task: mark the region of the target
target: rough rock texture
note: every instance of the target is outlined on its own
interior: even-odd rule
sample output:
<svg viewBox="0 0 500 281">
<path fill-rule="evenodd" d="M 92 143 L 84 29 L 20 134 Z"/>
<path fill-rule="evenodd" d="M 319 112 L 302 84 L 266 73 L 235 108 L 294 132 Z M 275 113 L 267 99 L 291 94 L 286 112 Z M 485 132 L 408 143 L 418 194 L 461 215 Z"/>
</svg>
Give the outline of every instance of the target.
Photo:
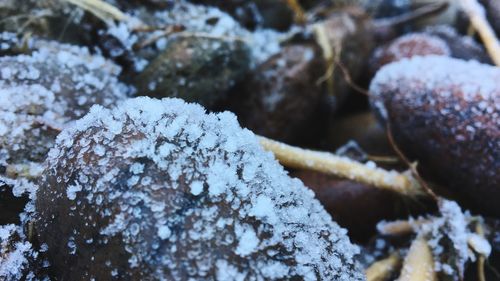
<svg viewBox="0 0 500 281">
<path fill-rule="evenodd" d="M 145 95 L 159 97 L 178 97 L 190 102 L 196 102 L 208 107 L 212 106 L 215 102 L 223 98 L 229 89 L 244 78 L 249 69 L 250 61 L 250 51 L 244 43 L 239 41 L 214 38 L 181 37 L 168 43 L 165 51 L 153 60 L 135 79 L 139 92 Z"/>
<path fill-rule="evenodd" d="M 0 165 L 7 169 L 7 174 L 11 173 L 16 174 L 24 170 L 29 174 L 36 174 L 37 167 L 30 164 L 43 162 L 59 131 L 70 121 L 83 116 L 93 104 L 112 105 L 126 98 L 127 91 L 126 86 L 118 82 L 117 76 L 121 69 L 98 55 L 91 55 L 87 49 L 73 46 L 41 41 L 36 41 L 34 51 L 29 55 L 8 56 L 0 57 Z M 19 164 L 28 165 L 22 168 L 14 166 Z"/>
<path fill-rule="evenodd" d="M 147 98 L 136 98 L 111 111 L 95 105 L 90 113 L 60 134 L 55 147 L 49 154 L 48 164 L 37 195 L 36 208 L 40 216 L 36 224 L 40 241 L 48 243 L 50 260 L 56 277 L 66 280 L 72 276 L 101 279 L 224 280 L 363 280 L 364 276 L 353 259 L 359 250 L 350 243 L 345 231 L 335 223 L 308 189 L 298 180 L 290 178 L 269 152 L 264 152 L 251 132 L 240 128 L 234 115 L 229 113 L 206 114 L 202 107 L 175 99 L 154 100 Z"/>
<path fill-rule="evenodd" d="M 304 131 L 309 126 L 308 122 L 317 112 L 318 106 L 321 101 L 323 88 L 316 83 L 327 69 L 319 50 L 312 45 L 290 45 L 282 48 L 281 52 L 271 57 L 256 69 L 253 76 L 239 86 L 243 91 L 237 95 L 233 95 L 229 97 L 230 110 L 236 113 L 243 126 L 247 127 L 257 134 L 284 141 L 292 141 L 300 137 L 304 137 Z"/>
<path fill-rule="evenodd" d="M 400 37 L 381 47 L 377 48 L 372 59 L 371 68 L 377 70 L 384 65 L 406 58 L 410 58 L 414 56 L 439 55 L 451 56 L 451 51 L 446 42 L 438 37 L 421 33 L 411 33 Z"/>
<path fill-rule="evenodd" d="M 427 27 L 423 32 L 411 33 L 402 36 L 376 49 L 371 60 L 370 67 L 374 73 L 384 65 L 389 63 L 398 61 L 402 59 L 417 56 L 437 55 L 446 56 L 468 60 L 476 60 L 483 63 L 492 63 L 483 47 L 476 42 L 471 37 L 458 34 L 456 30 L 449 26 L 443 25 Z"/>
<path fill-rule="evenodd" d="M 460 194 L 462 201 L 475 210 L 498 216 L 500 212 L 498 201 L 500 197 L 500 72 L 499 68 L 474 62 L 436 56 L 414 58 L 390 64 L 382 68 L 371 83 L 372 103 L 382 118 L 390 121 L 395 139 L 402 149 L 411 156 L 419 160 L 420 167 L 433 176 L 440 183 Z"/>
</svg>

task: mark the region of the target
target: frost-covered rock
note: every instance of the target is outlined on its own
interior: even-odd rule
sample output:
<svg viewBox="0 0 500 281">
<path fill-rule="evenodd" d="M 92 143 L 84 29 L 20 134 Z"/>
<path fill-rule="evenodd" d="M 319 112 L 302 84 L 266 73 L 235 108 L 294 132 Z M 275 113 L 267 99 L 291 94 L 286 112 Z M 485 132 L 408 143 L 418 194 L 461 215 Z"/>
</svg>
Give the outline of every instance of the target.
<svg viewBox="0 0 500 281">
<path fill-rule="evenodd" d="M 11 224 L 0 225 L 0 280 L 10 281 L 23 280 L 48 280 L 46 276 L 41 273 L 42 263 L 39 263 L 40 257 L 40 253 L 34 249 L 33 245 L 28 241 L 22 226 Z"/>
<path fill-rule="evenodd" d="M 459 35 L 454 28 L 444 25 L 430 26 L 421 32 L 410 33 L 399 37 L 392 41 L 376 49 L 371 60 L 371 66 L 373 73 L 384 65 L 401 60 L 405 58 L 410 58 L 416 56 L 439 55 L 452 57 L 467 60 L 476 60 L 483 63 L 489 63 L 491 62 L 484 48 L 471 38 L 473 37 Z"/>
<path fill-rule="evenodd" d="M 112 105 L 126 98 L 127 87 L 118 82 L 117 76 L 120 72 L 120 68 L 98 55 L 91 55 L 87 49 L 78 47 L 39 40 L 33 45 L 34 51 L 29 55 L 21 55 L 0 57 L 0 165 L 7 167 L 7 173 L 17 174 L 22 170 L 30 174 L 36 174 L 36 167 L 30 167 L 31 163 L 37 163 L 42 162 L 60 130 L 69 122 L 86 114 L 90 107 L 95 104 Z M 16 167 L 19 163 L 22 167 Z"/>
<path fill-rule="evenodd" d="M 496 215 L 500 215 L 498 200 L 500 196 L 500 68 L 475 62 L 437 56 L 415 57 L 390 64 L 381 69 L 371 83 L 370 88 L 372 103 L 382 118 L 390 122 L 395 139 L 402 149 L 412 157 L 419 160 L 419 167 L 434 176 L 435 180 L 460 194 L 462 201 L 474 210 Z"/>
<path fill-rule="evenodd" d="M 188 102 L 196 102 L 207 107 L 211 106 L 225 97 L 229 89 L 239 81 L 245 79 L 250 63 L 249 49 L 243 42 L 232 40 L 224 40 L 219 38 L 187 37 L 169 41 L 165 50 L 152 61 L 134 80 L 139 92 L 151 96 L 160 97 L 179 97 Z"/>
<path fill-rule="evenodd" d="M 178 97 L 190 102 L 196 102 L 212 110 L 214 104 L 224 99 L 234 85 L 244 80 L 250 69 L 280 51 L 280 43 L 290 35 L 266 29 L 251 31 L 245 29 L 229 15 L 214 7 L 192 4 L 187 1 L 181 0 L 167 8 L 153 10 L 138 8 L 125 8 L 124 12 L 129 16 L 129 20 L 119 22 L 99 31 L 98 44 L 106 54 L 122 64 L 125 70 L 125 75 L 139 90 L 142 95 L 156 97 Z M 146 32 L 144 26 L 149 26 Z"/>
<path fill-rule="evenodd" d="M 239 126 L 234 115 L 230 113 L 206 114 L 202 107 L 175 99 L 156 100 L 147 98 L 130 99 L 112 111 L 96 105 L 90 113 L 62 132 L 49 155 L 45 172 L 38 191 L 36 205 L 39 219 L 36 224 L 39 240 L 48 243 L 50 259 L 57 277 L 65 279 L 75 275 L 99 279 L 118 278 L 172 280 L 288 280 L 292 279 L 315 280 L 364 280 L 355 260 L 358 248 L 350 243 L 345 231 L 334 222 L 313 195 L 299 180 L 290 178 L 269 152 L 264 152 L 253 133 Z"/>
<path fill-rule="evenodd" d="M 439 201 L 439 214 L 428 216 L 414 220 L 410 219 L 410 224 L 416 233 L 417 237 L 424 237 L 432 253 L 434 262 L 434 270 L 437 272 L 439 280 L 463 280 L 465 271 L 468 265 L 476 261 L 477 257 L 480 255 L 487 257 L 491 254 L 491 246 L 484 236 L 479 235 L 476 231 L 478 224 L 484 224 L 482 217 L 474 217 L 467 211 L 463 211 L 456 202 L 443 199 Z"/>
<path fill-rule="evenodd" d="M 389 63 L 416 56 L 436 55 L 449 56 L 451 55 L 451 51 L 446 42 L 438 37 L 422 33 L 412 33 L 399 37 L 387 44 L 376 49 L 372 59 L 372 68 L 376 70 Z"/>
<path fill-rule="evenodd" d="M 5 31 L 17 33 L 28 34 L 49 39 L 59 40 L 57 41 L 76 43 L 88 42 L 91 36 L 89 21 L 84 23 L 83 19 L 85 14 L 84 10 L 77 7 L 69 1 L 49 0 L 5 0 L 0 2 L 0 31 Z"/>
</svg>

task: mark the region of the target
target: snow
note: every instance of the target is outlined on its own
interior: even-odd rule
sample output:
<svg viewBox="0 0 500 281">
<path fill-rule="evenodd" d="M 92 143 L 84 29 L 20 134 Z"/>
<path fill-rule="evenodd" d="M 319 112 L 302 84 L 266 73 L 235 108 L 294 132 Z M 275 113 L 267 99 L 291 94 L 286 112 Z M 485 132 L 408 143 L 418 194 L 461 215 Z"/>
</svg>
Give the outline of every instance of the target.
<svg viewBox="0 0 500 281">
<path fill-rule="evenodd" d="M 335 223 L 309 190 L 299 180 L 291 179 L 270 153 L 264 151 L 253 133 L 240 127 L 232 113 L 206 113 L 201 106 L 176 99 L 158 100 L 143 97 L 128 100 L 111 110 L 95 105 L 89 113 L 59 134 L 55 148 L 50 151 L 45 172 L 37 198 L 37 206 L 48 204 L 54 207 L 39 209 L 42 224 L 47 223 L 47 236 L 53 224 L 60 224 L 61 215 L 53 218 L 54 211 L 79 225 L 76 229 L 63 229 L 62 237 L 75 236 L 76 248 L 87 247 L 119 238 L 125 251 L 131 255 L 129 266 L 142 268 L 147 264 L 167 279 L 178 279 L 186 276 L 181 269 L 185 266 L 178 257 L 190 257 L 189 276 L 196 279 L 207 274 L 216 274 L 220 280 L 257 279 L 274 276 L 286 279 L 294 277 L 335 280 L 363 280 L 363 275 L 355 261 L 359 249 L 350 243 L 345 231 Z M 79 245 L 81 240 L 73 233 L 86 233 L 86 228 L 97 222 L 98 234 L 91 245 Z M 82 185 L 73 200 L 67 197 L 67 188 L 77 184 Z M 94 150 L 97 144 L 106 148 L 105 156 L 100 155 Z M 93 210 L 89 216 L 81 212 L 89 207 Z M 56 186 L 47 183 L 58 179 L 60 184 Z M 82 175 L 86 176 L 84 182 L 78 182 Z M 68 252 L 53 253 L 65 256 Z M 148 185 L 141 185 L 146 177 Z M 117 269 L 110 265 L 109 272 Z M 81 142 L 87 146 L 74 145 Z M 215 256 L 214 249 L 221 253 Z M 93 260 L 81 261 L 90 264 Z"/>
</svg>

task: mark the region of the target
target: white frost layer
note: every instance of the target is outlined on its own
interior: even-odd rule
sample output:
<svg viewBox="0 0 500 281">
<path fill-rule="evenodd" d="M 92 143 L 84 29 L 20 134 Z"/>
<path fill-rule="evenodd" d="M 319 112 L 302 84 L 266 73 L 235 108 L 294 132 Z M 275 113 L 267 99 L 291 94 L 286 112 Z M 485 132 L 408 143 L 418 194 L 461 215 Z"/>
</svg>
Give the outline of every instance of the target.
<svg viewBox="0 0 500 281">
<path fill-rule="evenodd" d="M 32 40 L 34 51 L 29 55 L 7 56 L 0 58 L 0 165 L 8 165 L 21 164 L 29 166 L 18 168 L 22 170 L 30 166 L 29 174 L 36 176 L 40 169 L 29 161 L 40 162 L 44 160 L 44 155 L 51 146 L 58 131 L 74 119 L 78 118 L 86 114 L 92 105 L 97 104 L 108 106 L 115 104 L 126 98 L 129 91 L 128 87 L 118 81 L 119 67 L 98 55 L 93 55 L 85 48 L 39 40 Z"/>
<path fill-rule="evenodd" d="M 21 227 L 11 224 L 7 225 L 0 225 L 0 280 L 19 280 L 29 272 L 29 258 L 37 254 L 32 249 L 30 243 L 21 239 L 23 235 Z"/>
<path fill-rule="evenodd" d="M 491 250 L 491 247 L 485 238 L 479 236 L 471 230 L 476 222 L 472 216 L 467 212 L 463 212 L 456 202 L 442 199 L 440 202 L 439 208 L 440 212 L 440 216 L 433 216 L 426 218 L 425 223 L 414 223 L 414 227 L 420 235 L 424 235 L 426 238 L 434 256 L 435 264 L 435 270 L 449 276 L 455 280 L 459 280 L 463 275 L 465 270 L 465 266 L 468 261 L 475 261 L 475 254 L 469 250 L 470 245 L 477 253 L 488 255 Z"/>
<path fill-rule="evenodd" d="M 261 29 L 251 32 L 244 28 L 228 14 L 214 7 L 192 4 L 184 0 L 180 0 L 175 3 L 172 8 L 167 10 L 154 12 L 152 16 L 148 17 L 139 14 L 130 16 L 140 19 L 153 26 L 182 26 L 186 29 L 182 33 L 197 36 L 201 36 L 216 37 L 225 40 L 241 40 L 248 44 L 251 50 L 253 59 L 255 64 L 259 64 L 280 51 L 280 42 L 289 35 L 268 29 Z M 108 34 L 112 35 L 119 40 L 126 49 L 133 50 L 134 45 L 142 40 L 138 34 L 132 31 L 139 25 L 138 20 L 131 20 L 110 27 L 107 31 Z M 163 50 L 170 38 L 174 38 L 179 35 L 174 33 L 167 36 L 162 36 L 162 29 L 147 35 L 153 37 L 159 36 L 162 38 L 157 40 L 155 45 L 159 50 Z M 148 64 L 143 60 L 138 60 L 135 65 L 137 70 L 140 71 Z"/>
<path fill-rule="evenodd" d="M 88 114 L 58 136 L 56 147 L 50 151 L 45 178 L 58 181 L 60 187 L 66 186 L 68 190 L 39 190 L 47 193 L 37 198 L 49 198 L 54 206 L 72 205 L 68 215 L 78 216 L 82 228 L 97 222 L 110 221 L 100 228 L 100 236 L 90 244 L 78 244 L 82 239 L 75 237 L 76 247 L 92 247 L 92 243 L 105 243 L 114 237 L 122 237 L 122 243 L 131 255 L 129 262 L 131 268 L 147 265 L 158 265 L 159 274 L 168 278 L 178 279 L 186 266 L 178 257 L 187 257 L 190 265 L 188 270 L 193 278 L 215 273 L 219 280 L 254 280 L 299 277 L 305 280 L 363 280 L 364 276 L 357 268 L 354 258 L 359 249 L 350 243 L 345 231 L 335 223 L 309 190 L 299 180 L 290 178 L 270 153 L 264 151 L 253 133 L 240 127 L 232 113 L 206 114 L 202 107 L 175 99 L 156 100 L 143 97 L 129 100 L 112 111 L 95 105 Z M 81 213 L 81 206 L 91 206 L 94 215 L 87 217 Z M 40 210 L 43 216 L 51 217 L 49 210 Z M 146 163 L 148 167 L 139 170 L 138 165 Z M 75 184 L 81 185 L 81 190 L 75 193 Z M 97 153 L 95 143 L 103 145 Z M 215 256 L 218 248 L 223 254 Z M 69 231 L 68 237 L 78 232 Z M 59 205 L 62 201 L 74 203 Z M 110 263 L 110 271 L 116 270 Z"/>
<path fill-rule="evenodd" d="M 412 33 L 400 37 L 390 43 L 387 49 L 379 49 L 376 51 L 380 52 L 384 51 L 386 55 L 393 57 L 395 61 L 416 56 L 432 55 L 432 54 L 436 55 L 451 56 L 451 51 L 446 42 L 439 38 L 435 36 L 419 33 Z"/>
<path fill-rule="evenodd" d="M 426 56 L 424 57 L 414 57 L 410 59 L 406 59 L 384 66 L 376 75 L 372 81 L 370 88 L 370 92 L 375 95 L 379 95 L 383 92 L 385 88 L 402 86 L 409 88 L 421 89 L 435 92 L 444 97 L 451 95 L 451 91 L 450 86 L 460 89 L 463 93 L 466 100 L 471 100 L 477 95 L 481 95 L 484 100 L 488 99 L 495 95 L 498 95 L 498 81 L 500 74 L 498 67 L 482 64 L 475 61 L 465 61 L 457 59 L 439 56 Z M 446 88 L 447 91 L 435 91 L 441 88 Z"/>
<path fill-rule="evenodd" d="M 440 56 L 426 56 L 406 59 L 384 66 L 376 75 L 370 85 L 371 99 L 374 105 L 383 114 L 388 113 L 384 104 L 394 100 L 400 101 L 403 106 L 410 107 L 419 112 L 427 109 L 430 114 L 434 114 L 436 120 L 443 119 L 435 122 L 455 124 L 455 127 L 444 126 L 442 129 L 456 136 L 457 141 L 474 141 L 475 132 L 487 132 L 489 127 L 500 126 L 500 68 L 493 66 L 479 63 L 475 61 L 468 61 Z M 496 144 L 493 136 L 488 140 L 493 148 Z"/>
</svg>

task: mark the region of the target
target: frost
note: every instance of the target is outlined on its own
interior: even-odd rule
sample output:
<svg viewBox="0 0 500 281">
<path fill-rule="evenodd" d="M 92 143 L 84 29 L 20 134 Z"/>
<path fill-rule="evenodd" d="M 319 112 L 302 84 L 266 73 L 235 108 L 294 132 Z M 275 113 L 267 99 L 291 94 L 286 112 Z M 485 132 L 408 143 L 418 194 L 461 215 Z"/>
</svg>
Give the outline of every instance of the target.
<svg viewBox="0 0 500 281">
<path fill-rule="evenodd" d="M 203 183 L 199 181 L 195 181 L 191 183 L 190 188 L 192 194 L 195 195 L 195 196 L 200 194 L 203 190 Z"/>
<path fill-rule="evenodd" d="M 163 240 L 169 238 L 171 234 L 171 231 L 168 226 L 160 226 L 158 229 L 158 236 Z"/>
<path fill-rule="evenodd" d="M 129 51 L 134 51 L 134 45 L 139 42 L 146 40 L 133 30 L 140 26 L 139 18 L 147 23 L 151 23 L 155 26 L 182 26 L 184 30 L 180 34 L 197 35 L 203 37 L 210 37 L 233 41 L 235 40 L 242 41 L 248 44 L 252 52 L 253 61 L 255 65 L 260 63 L 281 50 L 280 43 L 293 32 L 281 33 L 268 29 L 259 29 L 253 32 L 248 31 L 244 28 L 229 15 L 214 7 L 192 4 L 187 1 L 179 0 L 172 8 L 165 10 L 160 10 L 150 14 L 137 14 L 132 11 L 129 15 L 131 20 L 127 22 L 118 24 L 112 25 L 104 32 L 113 36 L 121 42 L 123 48 Z M 175 38 L 178 34 L 174 33 L 167 36 L 161 36 L 162 31 L 158 30 L 150 33 L 151 38 L 159 37 L 155 45 L 157 49 L 161 51 L 167 46 L 171 38 Z M 143 70 L 148 64 L 147 60 L 142 60 L 135 58 L 135 69 L 139 72 Z M 120 55 L 123 51 L 115 49 L 116 55 Z M 150 84 L 151 88 L 156 85 Z M 183 80 L 178 83 L 184 83 Z"/>
<path fill-rule="evenodd" d="M 253 228 L 247 227 L 242 233 L 239 240 L 239 243 L 235 251 L 235 253 L 241 256 L 247 256 L 254 252 L 256 250 L 259 243 L 259 240 Z"/>
<path fill-rule="evenodd" d="M 130 90 L 118 81 L 119 67 L 97 55 L 91 55 L 88 49 L 64 44 L 59 44 L 42 40 L 32 40 L 33 50 L 30 55 L 6 56 L 0 58 L 0 136 L 0 164 L 8 165 L 22 176 L 37 177 L 41 171 L 38 163 L 43 162 L 48 151 L 52 146 L 59 131 L 73 120 L 86 114 L 90 107 L 95 104 L 112 105 L 125 98 Z"/>
<path fill-rule="evenodd" d="M 491 251 L 491 247 L 487 241 L 470 230 L 470 225 L 474 223 L 477 218 L 473 218 L 468 212 L 463 212 L 456 202 L 442 199 L 439 204 L 440 216 L 429 216 L 423 222 L 411 221 L 419 236 L 424 235 L 434 256 L 436 271 L 448 276 L 452 280 L 461 280 L 465 270 L 465 266 L 468 261 L 474 261 L 475 257 L 469 249 L 470 244 L 477 246 L 476 252 L 479 253 Z"/>
<path fill-rule="evenodd" d="M 350 243 L 345 231 L 335 224 L 311 192 L 299 180 L 291 179 L 270 153 L 264 151 L 253 133 L 240 127 L 234 115 L 229 113 L 207 114 L 201 106 L 174 99 L 155 100 L 143 97 L 128 100 L 111 111 L 96 105 L 87 115 L 59 134 L 55 148 L 51 150 L 37 197 L 37 205 L 41 220 L 36 222 L 45 225 L 46 233 L 41 233 L 42 239 L 55 226 L 62 230 L 61 237 L 75 237 L 76 248 L 89 247 L 76 233 L 87 233 L 97 221 L 101 224 L 92 245 L 120 241 L 117 245 L 130 254 L 129 270 L 118 270 L 119 277 L 125 278 L 132 268 L 154 268 L 155 272 L 166 279 L 185 279 L 189 271 L 190 278 L 203 279 L 209 276 L 223 280 L 293 279 L 360 280 L 364 278 L 355 260 L 359 250 Z M 66 188 L 78 184 L 82 187 L 73 200 L 66 196 Z M 69 220 L 78 225 L 78 229 L 58 227 L 62 220 Z M 67 256 L 70 252 L 55 246 L 55 255 Z M 106 153 L 103 157 L 95 148 L 98 144 L 105 147 Z M 96 261 L 88 259 L 78 261 L 90 265 Z M 108 272 L 117 272 L 111 261 Z M 49 184 L 59 179 L 59 185 Z M 89 272 L 89 279 L 95 273 Z"/>
<path fill-rule="evenodd" d="M 82 187 L 79 185 L 73 185 L 68 187 L 66 192 L 68 199 L 73 200 L 76 198 L 76 193 L 82 190 Z"/>
<path fill-rule="evenodd" d="M 497 94 L 497 82 L 500 75 L 498 68 L 473 61 L 467 61 L 451 58 L 431 55 L 424 57 L 414 57 L 410 59 L 405 59 L 385 66 L 377 73 L 370 86 L 370 91 L 375 95 L 380 95 L 385 90 L 407 84 L 406 87 L 430 91 L 434 92 L 437 88 L 442 91 L 436 91 L 436 95 L 443 97 L 447 97 L 450 93 L 441 89 L 445 88 L 451 91 L 453 87 L 461 89 L 464 95 L 466 100 L 472 100 L 476 95 L 480 95 L 482 98 L 487 99 Z M 433 103 L 432 99 L 429 103 Z"/>
<path fill-rule="evenodd" d="M 30 264 L 36 257 L 36 252 L 32 249 L 32 245 L 26 241 L 22 227 L 16 225 L 10 224 L 8 225 L 0 225 L 0 280 L 19 280 L 29 275 L 34 275 L 31 271 Z"/>
</svg>

